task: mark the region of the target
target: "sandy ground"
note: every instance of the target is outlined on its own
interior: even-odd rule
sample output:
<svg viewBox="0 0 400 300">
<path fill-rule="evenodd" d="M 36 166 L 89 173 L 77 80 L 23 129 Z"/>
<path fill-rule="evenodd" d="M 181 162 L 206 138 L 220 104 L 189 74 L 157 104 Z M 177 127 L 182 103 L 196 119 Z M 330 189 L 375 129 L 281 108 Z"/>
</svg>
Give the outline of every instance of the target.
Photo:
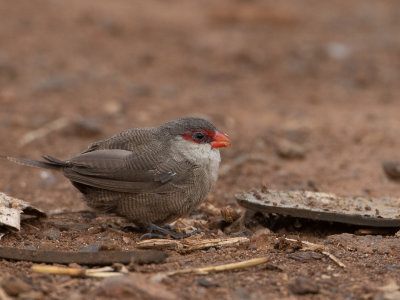
<svg viewBox="0 0 400 300">
<path fill-rule="evenodd" d="M 381 168 L 382 159 L 400 160 L 399 80 L 400 76 L 400 3 L 396 1 L 256 1 L 101 1 L 31 1 L 3 2 L 0 7 L 0 154 L 38 159 L 45 154 L 64 159 L 85 149 L 92 142 L 128 128 L 157 125 L 167 120 L 187 116 L 206 117 L 231 137 L 232 147 L 223 150 L 220 178 L 208 201 L 218 208 L 229 206 L 238 208 L 234 194 L 264 185 L 279 190 L 315 190 L 347 195 L 400 197 L 400 185 L 386 177 Z M 162 271 L 232 262 L 264 256 L 269 257 L 269 265 L 215 274 L 175 276 L 156 284 L 147 283 L 147 290 L 154 289 L 160 298 L 205 299 L 260 299 L 387 299 L 379 289 L 393 280 L 400 285 L 400 241 L 391 230 L 382 235 L 355 236 L 356 227 L 288 219 L 274 226 L 272 233 L 256 236 L 248 232 L 249 246 L 204 250 L 186 254 L 170 251 L 168 263 L 137 266 L 132 269 L 141 277 Z M 92 214 L 81 200 L 79 194 L 61 174 L 18 166 L 0 160 L 0 191 L 22 199 L 50 213 L 48 219 L 27 221 L 20 232 L 4 236 L 0 245 L 41 250 L 77 250 L 97 242 L 111 243 L 116 249 L 127 250 L 135 248 L 140 233 L 124 230 L 125 221 L 119 218 Z M 26 290 L 17 289 L 16 297 L 46 299 L 81 299 L 95 296 L 139 297 L 136 291 L 108 285 L 101 279 L 77 279 L 59 275 L 41 275 L 30 272 L 31 263 L 2 260 L 0 278 L 6 292 L 11 280 L 19 280 L 27 285 Z M 325 256 L 283 247 L 275 249 L 276 238 L 284 235 L 322 244 L 346 265 L 344 269 Z M 195 213 L 208 221 L 209 237 L 229 237 L 233 234 L 225 230 L 218 218 L 200 210 Z M 64 125 L 30 141 L 29 133 L 52 125 L 55 121 Z M 281 157 L 278 152 L 288 148 L 300 151 L 300 157 L 289 159 Z M 304 278 L 315 290 L 301 297 L 293 286 L 304 286 Z"/>
</svg>

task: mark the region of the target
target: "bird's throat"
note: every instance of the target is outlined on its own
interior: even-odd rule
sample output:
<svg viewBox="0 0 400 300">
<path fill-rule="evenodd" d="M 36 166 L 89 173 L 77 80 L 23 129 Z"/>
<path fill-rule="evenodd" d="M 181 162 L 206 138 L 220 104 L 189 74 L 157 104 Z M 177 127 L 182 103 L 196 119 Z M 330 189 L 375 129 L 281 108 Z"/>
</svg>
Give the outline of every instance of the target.
<svg viewBox="0 0 400 300">
<path fill-rule="evenodd" d="M 171 151 L 177 161 L 187 160 L 194 165 L 205 169 L 208 174 L 211 178 L 212 182 L 216 181 L 218 176 L 218 170 L 221 159 L 220 157 L 220 153 L 218 149 L 212 149 L 211 144 L 200 144 L 194 143 L 184 139 L 181 137 L 177 137 L 172 144 Z"/>
</svg>

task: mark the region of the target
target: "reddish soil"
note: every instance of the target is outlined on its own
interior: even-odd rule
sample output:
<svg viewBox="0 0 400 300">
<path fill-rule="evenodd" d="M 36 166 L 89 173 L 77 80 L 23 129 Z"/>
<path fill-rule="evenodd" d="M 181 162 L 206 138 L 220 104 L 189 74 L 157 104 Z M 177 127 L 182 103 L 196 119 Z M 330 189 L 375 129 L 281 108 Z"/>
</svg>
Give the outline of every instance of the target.
<svg viewBox="0 0 400 300">
<path fill-rule="evenodd" d="M 264 185 L 279 190 L 309 189 L 348 195 L 400 197 L 400 184 L 386 178 L 381 166 L 382 159 L 400 160 L 400 120 L 399 116 L 400 68 L 400 1 L 315 1 L 156 1 L 40 1 L 2 2 L 0 13 L 0 154 L 37 159 L 45 153 L 62 159 L 84 150 L 92 142 L 128 128 L 157 125 L 167 120 L 185 116 L 201 116 L 209 119 L 230 136 L 233 146 L 222 150 L 221 176 L 209 199 L 216 207 L 237 206 L 234 194 Z M 379 289 L 393 280 L 400 286 L 400 240 L 393 229 L 382 235 L 353 235 L 360 228 L 285 218 L 272 227 L 274 232 L 257 237 L 246 231 L 251 240 L 250 246 L 204 250 L 184 255 L 170 250 L 167 264 L 134 266 L 134 273 L 145 276 L 162 271 L 219 264 L 266 256 L 270 264 L 216 274 L 175 276 L 148 287 L 160 290 L 159 298 L 206 299 L 212 298 L 229 299 L 387 299 Z M 125 231 L 126 220 L 91 214 L 78 193 L 61 174 L 19 166 L 0 160 L 0 191 L 29 202 L 50 214 L 46 220 L 31 220 L 23 223 L 21 232 L 3 236 L 0 245 L 34 249 L 77 250 L 97 242 L 111 243 L 113 247 L 124 250 L 134 249 L 140 233 Z M 101 279 L 71 278 L 67 276 L 34 274 L 31 270 L 32 263 L 1 260 L 0 280 L 5 291 L 11 280 L 19 279 L 28 286 L 27 291 L 17 290 L 20 298 L 55 299 L 86 299 L 100 295 L 109 298 L 110 290 L 118 297 L 136 298 L 133 291 L 110 287 Z M 322 244 L 348 267 L 343 269 L 326 256 L 283 247 L 274 250 L 276 239 L 283 235 Z M 47 126 L 59 118 L 68 121 L 64 127 L 27 142 L 25 134 Z M 218 218 L 197 211 L 214 226 L 208 236 L 229 237 L 229 230 L 218 231 Z M 307 282 L 318 289 L 301 297 L 293 286 L 304 286 Z M 289 160 L 278 153 L 294 147 L 300 154 Z"/>
</svg>

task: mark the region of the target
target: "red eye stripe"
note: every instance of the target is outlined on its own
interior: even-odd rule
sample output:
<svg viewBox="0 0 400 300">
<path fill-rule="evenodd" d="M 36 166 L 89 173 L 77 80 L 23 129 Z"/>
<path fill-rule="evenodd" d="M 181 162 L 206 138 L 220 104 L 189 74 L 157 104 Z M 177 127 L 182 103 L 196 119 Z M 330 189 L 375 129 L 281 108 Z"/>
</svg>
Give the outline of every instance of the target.
<svg viewBox="0 0 400 300">
<path fill-rule="evenodd" d="M 180 135 L 184 138 L 184 139 L 192 141 L 196 143 L 200 143 L 200 141 L 194 139 L 193 137 L 194 133 L 199 132 L 204 133 L 207 138 L 207 142 L 211 142 L 214 140 L 215 132 L 216 131 L 210 130 L 191 130 L 191 132 L 189 133 L 185 133 Z"/>
</svg>

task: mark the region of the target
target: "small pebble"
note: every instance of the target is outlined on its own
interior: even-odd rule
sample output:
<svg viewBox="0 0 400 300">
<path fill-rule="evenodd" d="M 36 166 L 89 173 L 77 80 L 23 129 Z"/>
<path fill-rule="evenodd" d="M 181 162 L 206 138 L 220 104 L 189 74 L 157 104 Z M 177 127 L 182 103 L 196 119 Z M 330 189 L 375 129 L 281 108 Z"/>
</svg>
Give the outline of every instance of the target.
<svg viewBox="0 0 400 300">
<path fill-rule="evenodd" d="M 32 287 L 28 284 L 22 280 L 16 277 L 9 277 L 3 281 L 1 285 L 5 292 L 10 296 L 15 297 L 22 293 L 24 293 L 32 290 Z"/>
<path fill-rule="evenodd" d="M 209 280 L 206 280 L 208 279 L 202 277 L 197 280 L 198 285 L 208 288 L 209 287 L 213 287 L 218 286 L 217 284 Z"/>
<path fill-rule="evenodd" d="M 256 230 L 253 235 L 254 237 L 258 237 L 262 235 L 271 235 L 272 233 L 272 231 L 270 229 L 266 228 L 261 228 L 257 230 Z"/>
<path fill-rule="evenodd" d="M 319 293 L 319 288 L 315 281 L 311 278 L 301 277 L 296 277 L 288 286 L 289 290 L 294 294 L 299 295 L 311 294 L 315 294 Z"/>
<path fill-rule="evenodd" d="M 277 148 L 276 150 L 278 155 L 283 158 L 288 159 L 304 159 L 305 157 L 305 150 L 301 145 L 291 142 L 285 140 L 281 141 L 277 144 Z"/>
<path fill-rule="evenodd" d="M 56 228 L 50 228 L 50 229 L 43 231 L 43 235 L 49 240 L 59 240 L 60 238 L 60 230 Z"/>
</svg>

